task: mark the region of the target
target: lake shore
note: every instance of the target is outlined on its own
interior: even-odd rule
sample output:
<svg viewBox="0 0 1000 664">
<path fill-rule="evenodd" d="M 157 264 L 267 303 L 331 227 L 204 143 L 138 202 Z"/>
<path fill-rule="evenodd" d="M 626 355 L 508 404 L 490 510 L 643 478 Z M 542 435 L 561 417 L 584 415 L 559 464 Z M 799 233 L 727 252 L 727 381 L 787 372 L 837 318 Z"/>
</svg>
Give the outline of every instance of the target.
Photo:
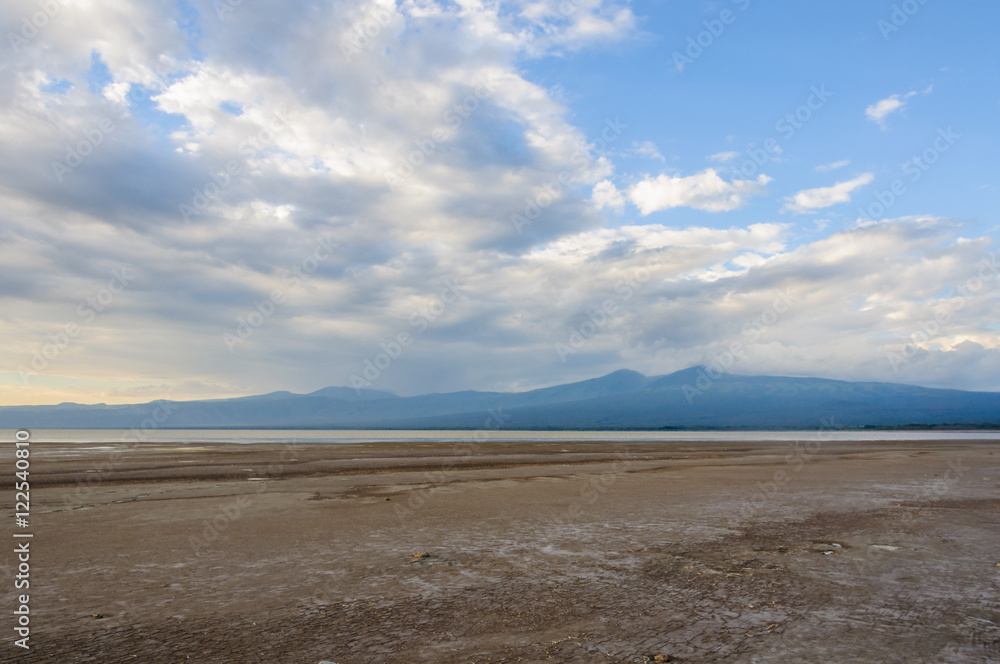
<svg viewBox="0 0 1000 664">
<path fill-rule="evenodd" d="M 688 662 L 882 661 L 988 662 L 1000 658 L 1000 447 L 989 441 L 826 441 L 820 433 L 796 442 L 551 442 L 303 444 L 32 444 L 32 502 L 31 651 L 3 644 L 12 662 L 403 662 L 622 662 L 663 661 Z M 0 558 L 6 579 L 0 600 L 13 611 L 16 556 L 9 549 Z M 13 469 L 13 451 L 4 449 L 4 462 Z"/>
</svg>

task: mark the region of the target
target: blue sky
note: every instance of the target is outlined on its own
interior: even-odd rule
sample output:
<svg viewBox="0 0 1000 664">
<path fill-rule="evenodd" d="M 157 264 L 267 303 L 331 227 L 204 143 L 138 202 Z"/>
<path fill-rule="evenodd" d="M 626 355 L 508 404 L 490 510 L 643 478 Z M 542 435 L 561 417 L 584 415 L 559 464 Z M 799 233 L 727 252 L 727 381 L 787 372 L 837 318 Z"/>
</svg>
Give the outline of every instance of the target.
<svg viewBox="0 0 1000 664">
<path fill-rule="evenodd" d="M 62 7 L 36 27 L 34 2 L 16 0 L 0 14 L 6 40 L 0 61 L 3 163 L 0 167 L 0 330 L 3 334 L 0 403 L 118 402 L 224 396 L 349 384 L 412 393 L 466 389 L 527 389 L 632 368 L 652 375 L 713 362 L 737 373 L 804 375 L 1000 390 L 996 260 L 999 84 L 994 2 L 630 2 L 596 0 L 295 2 L 277 7 L 192 1 Z"/>
<path fill-rule="evenodd" d="M 731 3 L 633 3 L 643 37 L 610 51 L 588 52 L 575 57 L 551 56 L 527 64 L 528 76 L 549 86 L 561 86 L 571 102 L 575 120 L 582 127 L 598 127 L 607 116 L 620 115 L 636 129 L 636 140 L 653 142 L 667 159 L 665 164 L 685 171 L 712 166 L 708 155 L 745 150 L 775 136 L 785 151 L 780 163 L 771 161 L 764 170 L 777 179 L 769 191 L 778 196 L 829 184 L 843 173 L 872 172 L 876 177 L 869 190 L 884 188 L 902 173 L 900 165 L 932 144 L 937 129 L 948 126 L 971 137 L 933 168 L 934 185 L 915 187 L 894 207 L 893 216 L 932 214 L 980 221 L 983 232 L 995 225 L 989 214 L 1000 202 L 991 167 L 998 148 L 995 125 L 1000 87 L 998 52 L 991 31 L 969 29 L 999 15 L 1000 9 L 979 2 L 957 6 L 930 2 L 885 40 L 878 22 L 892 17 L 891 3 L 850 2 L 822 5 L 783 3 Z M 671 212 L 671 222 L 727 226 L 740 216 L 745 224 L 776 211 L 773 199 L 755 202 L 725 217 L 689 211 Z M 774 124 L 806 101 L 813 86 L 825 86 L 834 96 L 791 138 L 783 141 Z M 736 17 L 682 73 L 673 66 L 675 52 L 685 53 L 689 38 L 695 38 L 726 8 Z M 909 99 L 906 108 L 887 118 L 885 131 L 865 117 L 863 110 L 877 100 L 933 86 L 933 92 Z M 616 162 L 623 174 L 656 171 L 663 167 L 645 158 L 623 156 Z M 857 204 L 824 213 L 842 226 L 856 219 Z M 835 174 L 814 172 L 814 167 L 846 160 L 852 162 Z M 812 228 L 812 217 L 793 220 L 804 233 Z M 640 221 L 633 208 L 622 222 Z"/>
</svg>

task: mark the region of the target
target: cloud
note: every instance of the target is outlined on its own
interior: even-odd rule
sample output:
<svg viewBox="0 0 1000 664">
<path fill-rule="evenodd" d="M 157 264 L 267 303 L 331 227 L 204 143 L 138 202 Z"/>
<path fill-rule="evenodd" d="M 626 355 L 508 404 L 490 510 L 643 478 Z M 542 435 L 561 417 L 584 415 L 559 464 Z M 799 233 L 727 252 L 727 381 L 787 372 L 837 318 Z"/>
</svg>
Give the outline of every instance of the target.
<svg viewBox="0 0 1000 664">
<path fill-rule="evenodd" d="M 737 151 L 727 151 L 714 154 L 707 157 L 708 160 L 720 163 L 728 162 L 739 157 L 741 153 Z"/>
<path fill-rule="evenodd" d="M 912 97 L 918 94 L 922 94 L 926 95 L 933 92 L 933 84 L 922 91 L 912 91 L 903 95 L 895 94 L 887 98 L 881 100 L 867 107 L 865 113 L 866 117 L 871 121 L 877 123 L 884 131 L 886 128 L 886 118 L 893 113 L 902 111 Z"/>
<path fill-rule="evenodd" d="M 610 180 L 603 180 L 595 185 L 593 189 L 591 199 L 595 206 L 599 210 L 608 207 L 618 213 L 623 212 L 626 202 L 622 194 Z"/>
<path fill-rule="evenodd" d="M 685 177 L 662 174 L 655 178 L 647 178 L 632 186 L 628 191 L 629 198 L 639 209 L 643 216 L 656 211 L 680 207 L 688 207 L 711 212 L 731 211 L 743 206 L 750 197 L 764 193 L 765 187 L 773 179 L 762 174 L 755 180 L 735 180 L 728 182 L 719 176 L 714 169 L 707 169 L 696 174 Z"/>
<path fill-rule="evenodd" d="M 840 160 L 832 163 L 816 166 L 813 171 L 820 172 L 827 172 L 845 167 L 851 164 L 851 160 Z"/>
<path fill-rule="evenodd" d="M 963 284 L 992 245 L 941 221 L 890 221 L 798 246 L 800 229 L 791 224 L 755 223 L 730 228 L 609 223 L 600 209 L 635 204 L 643 215 L 680 206 L 709 211 L 735 210 L 764 192 L 770 177 L 732 181 L 713 171 L 643 177 L 619 189 L 611 156 L 636 137 L 609 132 L 616 118 L 589 134 L 573 124 L 573 112 L 555 92 L 524 76 L 526 59 L 618 42 L 634 33 L 634 19 L 624 2 L 443 3 L 299 2 L 234 6 L 222 21 L 208 2 L 194 18 L 179 15 L 181 3 L 68 3 L 0 73 L 0 278 L 2 293 L 0 403 L 113 402 L 215 397 L 342 385 L 403 331 L 415 339 L 372 386 L 407 393 L 462 389 L 527 388 L 593 376 L 626 366 L 654 374 L 689 366 L 744 338 L 740 328 L 766 310 L 778 290 L 790 291 L 799 304 L 753 343 L 740 370 L 895 379 L 885 355 L 933 315 L 943 291 Z M 996 388 L 996 289 L 982 288 L 921 351 L 935 383 Z M 620 310 L 564 365 L 554 350 L 594 307 L 614 297 Z M 79 332 L 28 379 L 17 373 L 71 324 Z M 12 0 L 3 20 L 12 32 L 39 9 L 35 0 Z M 94 136 L 102 136 L 60 181 L 51 165 Z M 108 302 L 107 284 L 124 265 L 135 277 Z M 462 297 L 438 310 L 446 278 L 458 284 Z M 223 339 L 252 326 L 252 334 L 231 353 Z M 532 218 L 519 234 L 511 220 L 515 214 Z M 187 222 L 180 205 L 199 208 Z M 419 333 L 411 320 L 430 321 Z"/>
<path fill-rule="evenodd" d="M 839 182 L 832 186 L 803 190 L 798 192 L 792 196 L 785 198 L 786 203 L 783 210 L 798 213 L 806 213 L 819 209 L 830 207 L 837 204 L 850 202 L 852 192 L 872 182 L 875 176 L 871 173 L 865 173 L 851 180 Z"/>
<path fill-rule="evenodd" d="M 665 159 L 658 149 L 656 145 L 650 141 L 645 141 L 641 143 L 633 143 L 634 153 L 638 155 L 647 157 L 651 159 L 656 159 L 661 161 L 665 161 Z"/>
<path fill-rule="evenodd" d="M 535 56 L 553 52 L 576 51 L 596 44 L 617 42 L 627 38 L 636 31 L 636 19 L 630 8 L 622 4 L 600 0 L 575 0 L 571 3 L 560 0 L 529 0 L 522 3 L 514 3 L 514 8 L 520 6 L 520 10 L 506 26 L 507 33 L 523 41 L 525 51 Z M 501 26 L 505 19 L 500 18 Z"/>
<path fill-rule="evenodd" d="M 635 19 L 625 4 L 598 1 L 523 3 L 517 10 L 482 4 L 346 2 L 335 7 L 295 1 L 279 8 L 233 6 L 222 21 L 209 2 L 198 12 L 173 3 L 120 2 L 91 8 L 68 4 L 6 67 L 0 79 L 0 179 L 0 230 L 5 304 L 24 329 L 3 327 L 5 367 L 25 366 L 51 333 L 77 321 L 76 307 L 106 284 L 114 268 L 129 262 L 138 276 L 45 370 L 25 381 L 15 373 L 7 376 L 22 403 L 55 394 L 139 395 L 138 386 L 170 384 L 178 398 L 193 384 L 213 385 L 220 395 L 253 392 L 263 385 L 256 371 L 275 365 L 274 384 L 342 384 L 355 363 L 363 361 L 378 333 L 390 333 L 446 277 L 481 255 L 513 260 L 536 246 L 603 223 L 587 192 L 613 171 L 609 157 L 568 120 L 569 109 L 551 92 L 521 75 L 523 59 L 613 43 L 632 34 Z M 237 352 L 230 354 L 221 340 L 277 288 L 288 298 Z M 346 248 L 327 257 L 296 288 L 287 288 L 288 273 L 311 256 L 320 237 Z M 68 173 L 54 173 L 50 165 L 93 135 L 101 138 Z M 528 202 L 542 201 L 542 212 L 521 235 L 510 221 Z M 308 379 L 322 346 L 337 348 L 335 365 Z M 14 0 L 9 21 L 38 12 L 32 0 Z M 303 341 L 303 351 L 279 342 L 284 333 Z M 197 209 L 185 219 L 181 206 Z"/>
<path fill-rule="evenodd" d="M 867 118 L 872 121 L 875 122 L 885 129 L 885 118 L 892 113 L 900 110 L 906 106 L 906 99 L 901 99 L 899 95 L 893 95 L 888 98 L 879 101 L 868 107 L 865 112 Z M 907 99 L 913 95 L 907 95 Z"/>
</svg>

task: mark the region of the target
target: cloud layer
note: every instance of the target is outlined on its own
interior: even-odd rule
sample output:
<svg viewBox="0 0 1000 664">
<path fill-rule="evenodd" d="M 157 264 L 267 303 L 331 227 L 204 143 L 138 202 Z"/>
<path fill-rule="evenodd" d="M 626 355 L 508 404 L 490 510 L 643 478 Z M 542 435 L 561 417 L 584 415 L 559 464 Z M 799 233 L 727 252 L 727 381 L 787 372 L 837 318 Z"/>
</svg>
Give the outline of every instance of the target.
<svg viewBox="0 0 1000 664">
<path fill-rule="evenodd" d="M 747 350 L 733 370 L 997 387 L 995 273 L 926 338 L 914 337 L 990 254 L 992 243 L 945 219 L 908 218 L 803 241 L 794 226 L 774 221 L 781 198 L 753 224 L 730 223 L 724 216 L 768 195 L 769 175 L 735 176 L 715 170 L 616 175 L 616 158 L 626 152 L 663 162 L 657 146 L 610 116 L 588 134 L 578 127 L 560 92 L 527 78 L 522 62 L 617 44 L 636 34 L 637 19 L 626 4 L 596 0 L 449 4 L 421 0 L 398 3 L 294 3 L 266 8 L 205 2 L 69 4 L 7 58 L 1 70 L 0 265 L 4 375 L 0 403 L 112 402 L 236 395 L 282 389 L 305 391 L 362 379 L 377 388 L 410 393 L 469 388 L 520 389 L 598 375 L 624 366 L 654 374 L 708 361 L 737 341 Z M 801 191 L 786 200 L 788 211 L 805 212 L 843 203 L 871 174 L 828 187 Z M 4 15 L 3 32 L 19 33 L 37 4 L 16 0 Z M 569 354 L 557 350 L 595 316 L 602 322 Z M 711 212 L 712 222 L 676 224 L 671 211 Z M 781 296 L 795 303 L 782 314 L 772 310 Z M 908 343 L 904 364 L 889 360 Z M 615 216 L 638 210 L 642 223 Z"/>
</svg>

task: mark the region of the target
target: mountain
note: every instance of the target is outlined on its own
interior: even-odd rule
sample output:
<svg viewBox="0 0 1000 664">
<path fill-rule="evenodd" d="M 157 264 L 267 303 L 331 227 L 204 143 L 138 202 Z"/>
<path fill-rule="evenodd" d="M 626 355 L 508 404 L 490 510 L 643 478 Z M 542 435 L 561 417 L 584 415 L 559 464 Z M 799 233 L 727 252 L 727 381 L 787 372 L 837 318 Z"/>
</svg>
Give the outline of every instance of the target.
<svg viewBox="0 0 1000 664">
<path fill-rule="evenodd" d="M 145 419 L 153 418 L 158 428 L 290 428 L 427 429 L 699 429 L 703 428 L 812 429 L 831 427 L 1000 427 L 1000 393 L 934 389 L 901 384 L 841 381 L 817 378 L 721 375 L 697 366 L 668 375 L 651 377 L 624 369 L 599 378 L 518 393 L 468 391 L 403 397 L 384 391 L 329 387 L 304 395 L 284 391 L 240 398 L 176 402 L 163 401 L 137 405 L 73 405 L 0 407 L 0 428 L 130 428 L 142 426 Z"/>
</svg>

